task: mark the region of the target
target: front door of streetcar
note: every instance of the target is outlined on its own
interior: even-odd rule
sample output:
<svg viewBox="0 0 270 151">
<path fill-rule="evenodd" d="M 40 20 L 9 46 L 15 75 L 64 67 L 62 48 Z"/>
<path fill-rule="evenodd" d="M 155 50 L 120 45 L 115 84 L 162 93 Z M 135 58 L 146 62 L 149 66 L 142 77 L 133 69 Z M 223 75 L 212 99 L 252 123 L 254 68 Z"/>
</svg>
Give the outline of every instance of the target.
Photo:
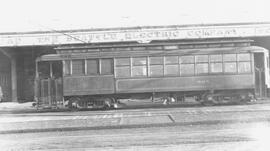
<svg viewBox="0 0 270 151">
<path fill-rule="evenodd" d="M 258 97 L 264 97 L 268 94 L 266 94 L 265 77 L 265 72 L 264 68 L 265 70 L 264 57 L 264 53 L 254 53 L 254 64 L 255 80 L 255 95 Z"/>
<path fill-rule="evenodd" d="M 38 65 L 38 70 L 37 85 L 36 90 L 37 88 L 38 105 L 45 107 L 56 107 L 61 104 L 63 103 L 62 100 L 63 96 L 62 79 L 62 62 L 60 61 L 54 61 L 52 62 L 39 62 Z"/>
</svg>

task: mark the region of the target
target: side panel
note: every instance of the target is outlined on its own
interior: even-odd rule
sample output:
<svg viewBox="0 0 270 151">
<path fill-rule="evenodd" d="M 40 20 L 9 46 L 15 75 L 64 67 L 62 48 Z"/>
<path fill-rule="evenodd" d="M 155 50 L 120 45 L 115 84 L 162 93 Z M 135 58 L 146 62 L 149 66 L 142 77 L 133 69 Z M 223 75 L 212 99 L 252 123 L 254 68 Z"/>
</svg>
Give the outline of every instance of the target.
<svg viewBox="0 0 270 151">
<path fill-rule="evenodd" d="M 186 77 L 174 77 L 162 78 L 128 79 L 118 79 L 116 82 L 116 92 L 120 93 L 141 92 L 149 92 L 170 91 L 183 91 L 200 90 L 204 90 L 219 89 L 217 90 L 226 89 L 245 89 L 254 88 L 255 86 L 254 78 L 252 74 L 247 74 L 245 75 L 226 75 L 208 76 Z"/>
<path fill-rule="evenodd" d="M 114 77 L 112 76 L 99 76 L 95 77 L 91 76 L 78 76 L 74 77 L 70 76 L 71 77 L 64 77 L 63 84 L 64 82 L 64 96 L 79 95 L 86 95 L 105 94 L 111 94 L 115 92 L 114 89 Z"/>
</svg>

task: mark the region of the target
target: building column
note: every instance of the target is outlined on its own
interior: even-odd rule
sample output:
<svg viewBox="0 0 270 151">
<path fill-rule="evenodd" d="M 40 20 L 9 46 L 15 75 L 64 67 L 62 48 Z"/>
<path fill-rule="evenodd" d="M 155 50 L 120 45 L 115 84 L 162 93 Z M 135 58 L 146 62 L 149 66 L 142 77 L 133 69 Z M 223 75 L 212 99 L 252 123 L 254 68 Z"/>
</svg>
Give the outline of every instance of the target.
<svg viewBox="0 0 270 151">
<path fill-rule="evenodd" d="M 11 91 L 12 91 L 11 93 L 12 97 L 12 101 L 14 102 L 18 102 L 17 91 L 17 72 L 16 63 L 16 59 L 14 56 L 11 60 Z"/>
<path fill-rule="evenodd" d="M 18 102 L 17 91 L 17 74 L 16 61 L 16 57 L 9 52 L 8 51 L 8 50 L 1 48 L 0 47 L 0 51 L 6 56 L 10 59 L 11 67 L 11 101 L 14 102 Z"/>
</svg>

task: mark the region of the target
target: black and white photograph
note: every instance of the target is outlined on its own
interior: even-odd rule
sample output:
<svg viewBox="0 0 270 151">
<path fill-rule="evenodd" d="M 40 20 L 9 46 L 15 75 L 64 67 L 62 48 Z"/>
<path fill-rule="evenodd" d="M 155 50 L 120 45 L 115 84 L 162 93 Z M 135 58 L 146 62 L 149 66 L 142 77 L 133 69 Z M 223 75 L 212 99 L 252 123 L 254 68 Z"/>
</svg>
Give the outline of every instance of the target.
<svg viewBox="0 0 270 151">
<path fill-rule="evenodd" d="M 77 0 L 0 0 L 0 151 L 270 151 L 270 1 L 266 0 Z"/>
</svg>

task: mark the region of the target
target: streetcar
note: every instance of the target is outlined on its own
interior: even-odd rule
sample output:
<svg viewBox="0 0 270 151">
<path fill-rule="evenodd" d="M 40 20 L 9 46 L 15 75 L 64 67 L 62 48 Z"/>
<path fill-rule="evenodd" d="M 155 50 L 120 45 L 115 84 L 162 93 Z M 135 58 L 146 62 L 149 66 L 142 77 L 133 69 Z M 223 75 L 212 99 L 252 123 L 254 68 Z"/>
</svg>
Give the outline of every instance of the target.
<svg viewBox="0 0 270 151">
<path fill-rule="evenodd" d="M 211 105 L 218 104 L 222 102 L 244 102 L 253 101 L 260 97 L 267 96 L 269 85 L 269 59 L 268 50 L 257 46 L 251 46 L 249 41 L 238 40 L 226 41 L 214 41 L 198 42 L 172 43 L 157 43 L 150 45 L 115 45 L 103 47 L 83 46 L 64 46 L 55 48 L 57 53 L 44 55 L 37 58 L 36 63 L 35 97 L 38 106 L 43 106 L 53 107 L 66 106 L 70 108 L 110 108 L 117 107 L 121 99 L 138 98 L 149 98 L 153 101 L 158 100 L 168 103 L 186 102 L 187 98 L 192 98 L 202 104 L 207 105 Z"/>
</svg>

